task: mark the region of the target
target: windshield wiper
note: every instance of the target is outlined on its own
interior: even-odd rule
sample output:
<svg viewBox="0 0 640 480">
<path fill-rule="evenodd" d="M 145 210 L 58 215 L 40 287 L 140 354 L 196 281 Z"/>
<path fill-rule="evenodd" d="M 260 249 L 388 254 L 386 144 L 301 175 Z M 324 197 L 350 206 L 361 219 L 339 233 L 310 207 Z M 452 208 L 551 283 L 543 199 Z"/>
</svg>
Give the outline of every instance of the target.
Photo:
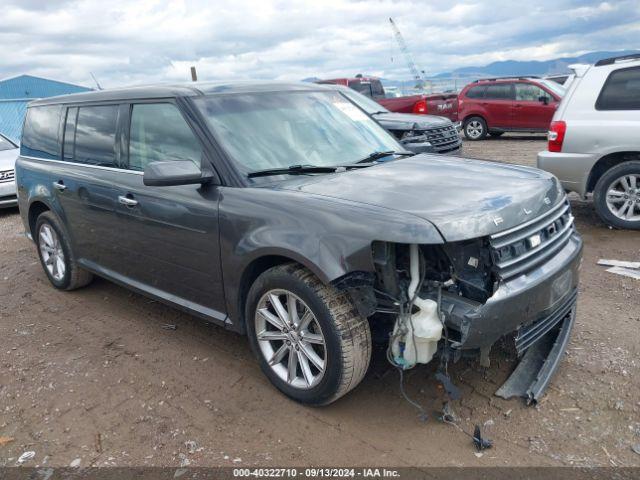
<svg viewBox="0 0 640 480">
<path fill-rule="evenodd" d="M 275 175 L 284 175 L 288 174 L 291 175 L 311 173 L 334 173 L 339 166 L 326 166 L 304 165 L 292 165 L 287 167 L 261 170 L 251 172 L 246 175 L 250 178 Z"/>
<path fill-rule="evenodd" d="M 354 163 L 361 164 L 370 162 L 389 156 L 393 155 L 404 156 L 412 156 L 416 154 L 408 151 L 401 151 L 399 152 L 390 150 L 392 151 L 376 151 L 372 153 L 366 157 Z"/>
</svg>

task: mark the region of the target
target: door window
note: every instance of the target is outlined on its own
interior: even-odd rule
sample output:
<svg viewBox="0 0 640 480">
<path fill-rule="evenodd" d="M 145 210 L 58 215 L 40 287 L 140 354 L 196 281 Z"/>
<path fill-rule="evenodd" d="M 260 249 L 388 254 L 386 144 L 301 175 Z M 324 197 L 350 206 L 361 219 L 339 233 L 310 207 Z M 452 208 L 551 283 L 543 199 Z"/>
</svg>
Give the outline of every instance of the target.
<svg viewBox="0 0 640 480">
<path fill-rule="evenodd" d="M 110 167 L 117 167 L 116 160 L 116 132 L 118 105 L 109 105 L 107 106 L 95 106 L 79 107 L 75 131 L 75 141 L 72 155 L 69 151 L 65 151 L 65 158 L 78 163 Z M 71 144 L 71 139 L 67 144 L 67 136 L 65 132 L 65 147 Z M 67 125 L 69 125 L 69 117 L 67 117 Z"/>
<path fill-rule="evenodd" d="M 614 71 L 608 77 L 596 103 L 596 109 L 601 110 L 640 110 L 640 67 L 634 67 Z"/>
<path fill-rule="evenodd" d="M 512 84 L 508 83 L 501 83 L 497 84 L 487 85 L 484 98 L 486 99 L 501 100 L 513 100 L 513 95 Z"/>
<path fill-rule="evenodd" d="M 201 167 L 202 148 L 199 142 L 175 105 L 167 103 L 159 103 L 157 104 L 138 104 L 133 106 L 131 117 L 129 154 L 129 169 L 143 171 L 149 163 L 159 161 L 191 161 Z"/>
<path fill-rule="evenodd" d="M 541 97 L 547 98 L 547 102 L 554 100 L 549 93 L 537 86 L 532 84 L 526 83 L 516 83 L 515 88 L 516 101 L 524 101 L 539 102 Z"/>
</svg>

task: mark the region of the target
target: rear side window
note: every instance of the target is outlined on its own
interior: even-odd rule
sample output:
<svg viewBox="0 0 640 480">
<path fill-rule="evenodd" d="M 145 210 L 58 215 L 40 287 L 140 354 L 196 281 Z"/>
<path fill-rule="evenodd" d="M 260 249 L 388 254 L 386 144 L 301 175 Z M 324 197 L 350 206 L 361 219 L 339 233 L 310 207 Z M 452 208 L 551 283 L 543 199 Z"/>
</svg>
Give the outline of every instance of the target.
<svg viewBox="0 0 640 480">
<path fill-rule="evenodd" d="M 116 160 L 116 131 L 118 106 L 114 105 L 107 106 L 90 106 L 78 108 L 75 132 L 75 141 L 72 156 L 68 150 L 71 134 L 70 130 L 65 132 L 65 159 L 71 160 L 78 163 L 110 167 L 117 167 Z M 67 125 L 69 126 L 70 116 L 74 109 L 70 109 L 67 118 Z"/>
<path fill-rule="evenodd" d="M 60 155 L 60 127 L 62 106 L 44 106 L 42 107 L 32 107 L 28 109 L 23 130 L 20 155 L 48 159 L 59 159 Z"/>
<path fill-rule="evenodd" d="M 143 171 L 149 163 L 159 161 L 191 161 L 200 167 L 201 163 L 202 151 L 201 145 L 175 105 L 167 103 L 160 103 L 156 104 L 138 104 L 133 106 L 131 117 L 129 154 L 129 169 Z"/>
<path fill-rule="evenodd" d="M 468 98 L 482 98 L 484 95 L 484 91 L 486 87 L 484 85 L 480 86 L 476 86 L 472 87 L 467 91 L 465 96 Z"/>
<path fill-rule="evenodd" d="M 601 110 L 640 110 L 640 66 L 631 68 L 616 70 L 610 74 L 604 85 L 596 103 L 596 109 Z"/>
<path fill-rule="evenodd" d="M 484 98 L 486 99 L 503 100 L 513 100 L 514 97 L 513 92 L 512 84 L 508 83 L 502 83 L 498 84 L 487 85 Z"/>
</svg>

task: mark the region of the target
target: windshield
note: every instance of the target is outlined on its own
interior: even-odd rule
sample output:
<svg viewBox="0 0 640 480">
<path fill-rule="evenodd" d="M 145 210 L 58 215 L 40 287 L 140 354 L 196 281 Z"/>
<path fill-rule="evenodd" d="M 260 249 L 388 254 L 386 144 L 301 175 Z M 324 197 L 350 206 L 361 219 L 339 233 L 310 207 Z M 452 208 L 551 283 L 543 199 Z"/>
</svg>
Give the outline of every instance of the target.
<svg viewBox="0 0 640 480">
<path fill-rule="evenodd" d="M 557 95 L 562 98 L 565 95 L 566 91 L 566 87 L 555 82 L 550 80 L 539 80 L 540 82 L 550 90 Z"/>
<path fill-rule="evenodd" d="M 0 151 L 9 150 L 17 148 L 14 144 L 6 139 L 1 135 L 0 136 Z"/>
<path fill-rule="evenodd" d="M 337 92 L 306 92 L 284 92 L 220 95 L 198 98 L 195 102 L 226 151 L 248 172 L 277 168 L 286 168 L 293 165 L 337 166 L 356 162 L 376 151 L 401 151 L 405 150 L 386 131 L 360 110 Z"/>
<path fill-rule="evenodd" d="M 384 107 L 373 100 L 349 88 L 345 87 L 337 90 L 353 102 L 358 106 L 369 114 L 382 113 L 389 113 Z"/>
</svg>

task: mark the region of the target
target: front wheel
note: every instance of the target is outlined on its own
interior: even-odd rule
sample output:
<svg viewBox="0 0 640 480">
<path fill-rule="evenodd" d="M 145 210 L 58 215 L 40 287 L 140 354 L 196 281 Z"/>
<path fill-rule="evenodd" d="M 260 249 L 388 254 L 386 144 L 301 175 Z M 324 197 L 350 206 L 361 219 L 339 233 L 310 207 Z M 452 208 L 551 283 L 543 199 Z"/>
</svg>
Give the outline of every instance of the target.
<svg viewBox="0 0 640 480">
<path fill-rule="evenodd" d="M 604 222 L 618 228 L 639 230 L 640 226 L 640 161 L 627 161 L 616 166 L 604 173 L 597 183 L 594 190 L 594 202 L 597 213 Z"/>
<path fill-rule="evenodd" d="M 271 268 L 258 277 L 249 291 L 246 306 L 247 330 L 252 349 L 257 357 L 262 370 L 276 388 L 291 398 L 302 403 L 314 405 L 326 405 L 340 398 L 360 383 L 368 368 L 371 352 L 371 335 L 367 319 L 359 315 L 348 295 L 322 283 L 309 270 L 294 264 L 287 264 Z"/>
<path fill-rule="evenodd" d="M 476 116 L 470 118 L 465 121 L 464 126 L 464 133 L 466 138 L 472 141 L 482 140 L 482 139 L 486 138 L 488 132 L 486 123 L 484 119 L 480 117 Z"/>
</svg>

